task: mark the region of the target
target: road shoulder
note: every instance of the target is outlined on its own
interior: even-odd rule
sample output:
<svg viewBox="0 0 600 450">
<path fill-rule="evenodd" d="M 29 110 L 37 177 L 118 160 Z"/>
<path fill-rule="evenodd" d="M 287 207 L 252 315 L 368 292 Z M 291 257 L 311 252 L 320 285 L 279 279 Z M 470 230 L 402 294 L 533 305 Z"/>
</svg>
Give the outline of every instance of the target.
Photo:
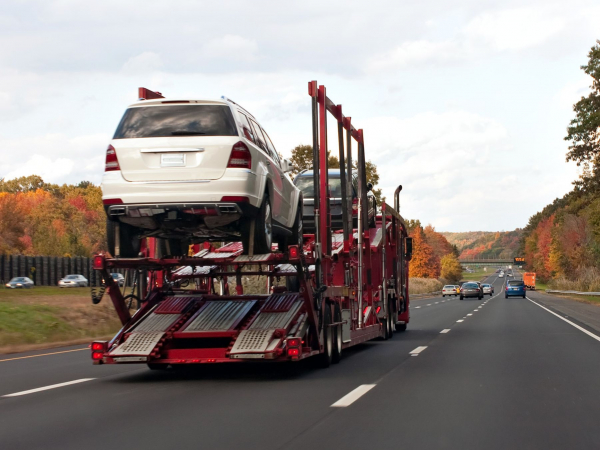
<svg viewBox="0 0 600 450">
<path fill-rule="evenodd" d="M 528 291 L 528 297 L 551 309 L 575 320 L 597 331 L 600 331 L 600 308 L 596 305 L 578 301 L 575 299 L 548 294 L 537 291 Z"/>
</svg>

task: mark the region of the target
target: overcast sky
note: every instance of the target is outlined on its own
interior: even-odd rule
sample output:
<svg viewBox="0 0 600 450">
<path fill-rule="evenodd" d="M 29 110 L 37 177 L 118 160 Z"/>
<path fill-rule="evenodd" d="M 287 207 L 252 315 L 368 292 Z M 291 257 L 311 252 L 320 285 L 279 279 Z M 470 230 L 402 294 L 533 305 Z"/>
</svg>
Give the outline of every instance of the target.
<svg viewBox="0 0 600 450">
<path fill-rule="evenodd" d="M 11 178 L 34 173 L 53 183 L 101 182 L 106 147 L 127 105 L 136 100 L 139 85 L 160 91 L 168 97 L 215 98 L 225 94 L 252 112 L 270 134 L 277 149 L 287 157 L 294 145 L 311 143 L 311 124 L 307 83 L 311 78 L 327 86 L 329 96 L 342 107 L 357 128 L 364 128 L 366 155 L 380 168 L 380 184 L 389 200 L 397 184 L 403 184 L 402 215 L 434 225 L 439 231 L 508 230 L 524 226 L 531 215 L 570 189 L 578 168 L 564 162 L 568 144 L 563 139 L 569 120 L 573 117 L 572 104 L 589 91 L 590 80 L 578 67 L 587 62 L 587 52 L 600 36 L 600 3 L 596 1 L 542 1 L 422 0 L 418 2 L 378 1 L 261 1 L 45 0 L 3 0 L 0 4 L 0 177 Z M 330 148 L 337 149 L 337 141 L 331 140 Z"/>
</svg>

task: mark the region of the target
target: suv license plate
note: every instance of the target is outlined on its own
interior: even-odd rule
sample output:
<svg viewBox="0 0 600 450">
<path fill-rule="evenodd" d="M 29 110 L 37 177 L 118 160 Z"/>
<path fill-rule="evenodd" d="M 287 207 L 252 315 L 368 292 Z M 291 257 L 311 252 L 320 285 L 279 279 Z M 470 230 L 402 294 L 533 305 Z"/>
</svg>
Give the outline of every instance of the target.
<svg viewBox="0 0 600 450">
<path fill-rule="evenodd" d="M 181 153 L 167 153 L 165 154 L 161 154 L 161 167 L 181 167 L 185 166 L 185 154 Z"/>
</svg>

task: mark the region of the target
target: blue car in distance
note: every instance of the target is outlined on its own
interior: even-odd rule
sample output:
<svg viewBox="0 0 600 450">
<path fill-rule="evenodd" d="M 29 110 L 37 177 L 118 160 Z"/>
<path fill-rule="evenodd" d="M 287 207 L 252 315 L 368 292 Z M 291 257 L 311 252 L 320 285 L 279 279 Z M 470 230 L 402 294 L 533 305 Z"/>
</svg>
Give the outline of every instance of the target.
<svg viewBox="0 0 600 450">
<path fill-rule="evenodd" d="M 505 298 L 508 298 L 510 296 L 518 296 L 524 298 L 526 297 L 525 285 L 523 280 L 508 280 L 505 289 Z"/>
</svg>

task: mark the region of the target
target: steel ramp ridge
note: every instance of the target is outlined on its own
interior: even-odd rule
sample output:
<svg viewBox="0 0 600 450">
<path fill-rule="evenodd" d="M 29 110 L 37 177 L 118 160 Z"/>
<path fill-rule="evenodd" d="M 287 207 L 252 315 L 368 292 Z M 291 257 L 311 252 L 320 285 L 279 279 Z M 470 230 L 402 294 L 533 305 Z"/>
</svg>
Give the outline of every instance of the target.
<svg viewBox="0 0 600 450">
<path fill-rule="evenodd" d="M 224 332 L 234 329 L 246 316 L 258 300 L 219 300 L 215 301 L 207 301 L 203 306 L 182 328 L 177 336 L 185 337 L 186 333 L 219 332 Z"/>
<path fill-rule="evenodd" d="M 130 334 L 124 342 L 115 349 L 109 353 L 109 356 L 136 355 L 139 356 L 150 356 L 157 345 L 165 333 L 162 331 L 151 331 L 149 332 L 135 332 Z"/>
</svg>

